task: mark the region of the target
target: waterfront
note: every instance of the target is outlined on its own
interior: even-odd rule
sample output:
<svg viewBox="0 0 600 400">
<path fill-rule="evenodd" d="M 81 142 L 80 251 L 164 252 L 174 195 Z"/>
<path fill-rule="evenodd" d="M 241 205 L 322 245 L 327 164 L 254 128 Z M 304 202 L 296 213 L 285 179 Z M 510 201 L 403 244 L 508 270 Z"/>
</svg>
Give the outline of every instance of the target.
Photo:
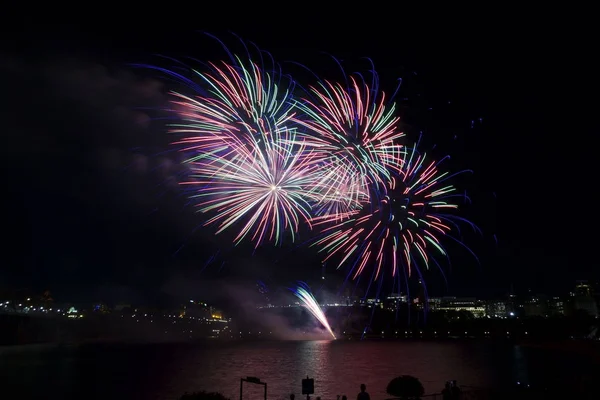
<svg viewBox="0 0 600 400">
<path fill-rule="evenodd" d="M 386 398 L 385 388 L 390 379 L 401 374 L 414 375 L 422 381 L 427 393 L 438 392 L 447 379 L 457 379 L 459 384 L 477 387 L 496 387 L 520 381 L 541 384 L 549 382 L 577 382 L 582 376 L 590 373 L 590 361 L 568 353 L 512 345 L 508 343 L 484 341 L 388 341 L 355 342 L 351 341 L 277 341 L 197 344 L 93 345 L 61 347 L 35 346 L 0 348 L 0 374 L 4 379 L 4 390 L 20 394 L 19 398 L 73 399 L 77 398 L 120 399 L 175 399 L 184 392 L 198 390 L 220 391 L 232 399 L 239 399 L 239 378 L 255 375 L 268 383 L 269 399 L 285 399 L 292 391 L 300 395 L 300 380 L 308 375 L 315 378 L 316 394 L 327 400 L 334 400 L 337 394 L 356 395 L 360 383 L 366 383 L 374 400 Z M 258 398 L 258 393 L 249 386 L 244 398 Z"/>
</svg>

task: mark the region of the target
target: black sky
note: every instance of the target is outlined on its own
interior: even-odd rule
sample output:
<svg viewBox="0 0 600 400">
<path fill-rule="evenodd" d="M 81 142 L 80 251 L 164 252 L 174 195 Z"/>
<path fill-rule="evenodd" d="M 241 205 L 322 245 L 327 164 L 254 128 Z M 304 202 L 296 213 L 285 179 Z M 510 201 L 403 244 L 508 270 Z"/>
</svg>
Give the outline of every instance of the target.
<svg viewBox="0 0 600 400">
<path fill-rule="evenodd" d="M 0 281 L 11 287 L 49 288 L 69 296 L 119 289 L 158 293 L 175 280 L 230 279 L 271 279 L 277 283 L 299 278 L 300 264 L 309 280 L 321 272 L 308 250 L 294 251 L 292 262 L 271 263 L 287 253 L 260 252 L 253 258 L 242 249 L 229 255 L 227 264 L 219 270 L 220 260 L 200 273 L 205 260 L 219 246 L 225 254 L 231 250 L 207 230 L 191 231 L 202 222 L 177 193 L 177 161 L 172 154 L 156 155 L 168 148 L 163 126 L 151 109 L 164 104 L 167 85 L 127 64 L 157 61 L 153 54 L 219 60 L 225 56 L 221 48 L 200 32 L 209 30 L 234 47 L 239 44 L 224 28 L 216 29 L 197 23 L 167 22 L 170 18 L 157 15 L 137 25 L 96 23 L 26 24 L 7 35 L 0 64 L 2 95 L 2 160 L 4 227 Z M 394 91 L 396 79 L 402 76 L 409 133 L 425 129 L 424 143 L 438 156 L 451 154 L 450 168 L 475 170 L 457 182 L 472 195 L 473 204 L 464 208 L 465 214 L 482 228 L 484 235 L 465 238 L 482 261 L 479 266 L 463 251 L 452 255 L 452 271 L 449 275 L 450 293 L 479 295 L 507 291 L 509 284 L 554 293 L 568 288 L 575 279 L 598 279 L 593 223 L 598 219 L 577 206 L 593 196 L 592 172 L 586 164 L 593 142 L 580 132 L 566 132 L 557 121 L 567 119 L 574 99 L 564 94 L 591 70 L 581 40 L 576 48 L 565 43 L 568 33 L 524 17 L 492 16 L 415 23 L 405 15 L 358 29 L 349 21 L 335 25 L 303 19 L 303 30 L 287 25 L 283 29 L 251 19 L 231 26 L 231 30 L 273 54 L 278 62 L 296 61 L 311 67 L 318 74 L 335 79 L 339 71 L 324 52 L 342 59 L 348 71 L 368 69 L 363 57 L 373 59 L 385 91 Z M 441 294 L 441 278 L 432 276 L 430 285 Z M 283 265 L 297 264 L 288 275 Z M 300 73 L 299 80 L 311 79 Z"/>
</svg>

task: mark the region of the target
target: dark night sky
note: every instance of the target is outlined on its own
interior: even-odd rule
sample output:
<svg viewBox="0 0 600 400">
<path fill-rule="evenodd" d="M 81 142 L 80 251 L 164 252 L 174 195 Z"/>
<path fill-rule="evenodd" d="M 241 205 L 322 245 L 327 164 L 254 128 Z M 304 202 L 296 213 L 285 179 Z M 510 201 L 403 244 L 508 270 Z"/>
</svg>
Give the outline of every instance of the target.
<svg viewBox="0 0 600 400">
<path fill-rule="evenodd" d="M 244 248 L 231 253 L 222 271 L 219 262 L 200 273 L 207 256 L 224 240 L 203 229 L 189 235 L 201 221 L 178 195 L 175 182 L 176 158 L 171 154 L 156 154 L 169 148 L 161 122 L 151 118 L 154 113 L 140 108 L 159 108 L 165 99 L 165 84 L 126 64 L 157 61 L 153 54 L 216 60 L 225 57 L 221 48 L 198 31 L 208 30 L 235 47 L 238 42 L 223 29 L 179 22 L 168 23 L 158 16 L 135 29 L 128 25 L 95 23 L 63 24 L 59 27 L 31 23 L 5 37 L 0 63 L 2 134 L 3 231 L 0 283 L 8 287 L 50 288 L 66 297 L 108 293 L 177 291 L 178 282 L 212 279 L 271 279 L 277 283 L 320 275 L 318 264 L 307 249 L 271 254 L 265 250 L 251 258 Z M 404 78 L 403 96 L 409 97 L 410 105 L 405 110 L 408 134 L 425 128 L 424 145 L 436 145 L 433 155 L 452 155 L 448 168 L 475 170 L 456 182 L 471 194 L 473 202 L 463 212 L 483 229 L 484 235 L 465 238 L 481 259 L 480 267 L 463 251 L 453 251 L 449 293 L 481 295 L 506 291 L 510 283 L 551 293 L 569 288 L 574 279 L 598 279 L 598 269 L 594 250 L 594 216 L 577 209 L 582 198 L 595 197 L 581 189 L 594 190 L 587 161 L 591 141 L 580 132 L 566 132 L 557 121 L 571 118 L 569 86 L 577 86 L 592 69 L 576 47 L 568 46 L 564 35 L 553 28 L 505 16 L 416 24 L 408 16 L 355 29 L 348 20 L 336 26 L 303 20 L 311 29 L 278 29 L 267 24 L 237 24 L 231 30 L 273 54 L 280 63 L 292 60 L 306 64 L 321 75 L 336 79 L 337 69 L 324 52 L 339 57 L 349 71 L 368 69 L 362 57 L 373 59 L 385 91 L 394 91 L 396 78 Z M 434 294 L 442 294 L 439 275 L 429 278 Z M 300 74 L 297 78 L 308 84 L 309 76 Z M 271 262 L 286 255 L 291 261 Z M 470 120 L 484 119 L 471 128 Z M 186 241 L 184 249 L 173 254 Z"/>
</svg>

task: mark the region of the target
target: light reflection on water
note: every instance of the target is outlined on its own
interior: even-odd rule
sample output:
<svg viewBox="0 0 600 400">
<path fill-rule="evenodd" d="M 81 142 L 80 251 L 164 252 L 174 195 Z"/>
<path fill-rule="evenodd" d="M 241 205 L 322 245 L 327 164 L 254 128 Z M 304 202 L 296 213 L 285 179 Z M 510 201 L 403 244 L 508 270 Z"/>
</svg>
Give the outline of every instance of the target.
<svg viewBox="0 0 600 400">
<path fill-rule="evenodd" d="M 94 346 L 46 351 L 0 351 L 0 375 L 22 398 L 159 399 L 177 399 L 183 392 L 197 390 L 220 391 L 232 399 L 239 399 L 240 377 L 255 376 L 268 383 L 268 399 L 284 400 L 294 391 L 298 400 L 302 400 L 300 385 L 302 379 L 308 376 L 315 379 L 315 396 L 321 396 L 323 400 L 334 400 L 338 394 L 345 394 L 352 398 L 358 393 L 360 384 L 365 382 L 373 400 L 386 398 L 385 387 L 393 377 L 404 374 L 414 375 L 420 379 L 428 393 L 439 392 L 447 379 L 457 379 L 459 384 L 480 387 L 496 386 L 532 377 L 527 365 L 535 365 L 536 375 L 543 376 L 544 372 L 576 374 L 573 366 L 578 364 L 508 344 L 488 342 L 352 342 L 337 341 L 256 342 L 202 345 L 182 345 Z M 262 387 L 244 385 L 244 399 L 262 399 Z"/>
</svg>

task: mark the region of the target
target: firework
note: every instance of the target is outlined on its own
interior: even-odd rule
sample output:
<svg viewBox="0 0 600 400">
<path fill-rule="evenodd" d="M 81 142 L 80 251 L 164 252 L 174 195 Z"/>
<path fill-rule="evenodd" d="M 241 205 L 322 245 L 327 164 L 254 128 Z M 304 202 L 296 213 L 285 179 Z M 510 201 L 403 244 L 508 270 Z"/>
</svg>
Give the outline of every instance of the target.
<svg viewBox="0 0 600 400">
<path fill-rule="evenodd" d="M 296 297 L 301 301 L 303 306 L 324 326 L 334 339 L 337 339 L 331 328 L 325 315 L 320 306 L 310 291 L 310 288 L 304 282 L 299 282 L 297 289 L 291 289 Z"/>
<path fill-rule="evenodd" d="M 250 61 L 245 63 L 235 56 L 235 63 L 210 64 L 210 72 L 204 73 L 192 70 L 195 79 L 203 89 L 200 95 L 192 96 L 178 92 L 171 92 L 173 109 L 178 121 L 170 126 L 170 132 L 182 137 L 174 143 L 187 157 L 185 163 L 189 168 L 189 179 L 183 182 L 200 211 L 213 213 L 204 225 L 218 224 L 217 234 L 229 229 L 240 229 L 233 241 L 237 244 L 248 237 L 258 246 L 265 241 L 281 242 L 284 232 L 291 232 L 293 237 L 303 221 L 310 222 L 310 199 L 315 197 L 308 191 L 314 184 L 318 169 L 307 149 L 304 139 L 298 139 L 291 119 L 295 116 L 290 98 L 294 86 L 294 82 L 272 72 L 265 72 L 255 63 Z"/>
<path fill-rule="evenodd" d="M 315 177 L 314 165 L 311 161 L 310 154 L 306 155 L 304 143 L 295 142 L 293 132 L 285 131 L 277 134 L 274 138 L 239 140 L 232 139 L 216 152 L 203 154 L 200 160 L 193 159 L 189 161 L 190 180 L 181 183 L 191 189 L 190 197 L 196 201 L 201 212 L 213 212 L 213 216 L 206 221 L 205 225 L 218 223 L 218 234 L 238 223 L 242 226 L 234 240 L 236 245 L 249 235 L 257 247 L 266 240 L 281 243 L 284 232 L 290 232 L 293 239 L 302 221 L 310 225 L 310 194 L 305 188 L 311 185 Z"/>
<path fill-rule="evenodd" d="M 192 70 L 194 76 L 206 90 L 207 94 L 199 96 L 191 96 L 175 91 L 171 92 L 174 111 L 182 122 L 171 125 L 170 132 L 185 136 L 175 144 L 185 145 L 185 150 L 206 151 L 210 143 L 214 143 L 218 148 L 223 139 L 228 140 L 233 136 L 249 137 L 258 140 L 277 135 L 290 129 L 290 121 L 294 116 L 291 100 L 291 94 L 294 88 L 293 81 L 265 72 L 255 63 L 250 61 L 245 64 L 237 57 L 235 65 L 224 62 L 218 64 L 210 63 L 211 73 L 202 73 Z"/>
<path fill-rule="evenodd" d="M 322 176 L 322 180 L 315 187 L 314 192 L 322 194 L 322 211 L 342 213 L 334 217 L 338 219 L 351 215 L 362 207 L 362 203 L 368 199 L 368 186 L 384 186 L 389 183 L 393 172 L 399 172 L 401 167 L 402 146 L 398 141 L 404 134 L 398 130 L 399 118 L 395 116 L 395 104 L 387 105 L 384 92 L 380 94 L 362 81 L 350 76 L 350 84 L 348 88 L 336 83 L 323 82 L 317 87 L 310 87 L 311 96 L 294 102 L 300 114 L 292 116 L 291 120 L 305 128 L 304 135 L 309 138 L 308 144 L 318 156 L 324 166 L 330 170 L 331 174 Z M 331 202 L 336 203 L 332 208 L 326 204 Z M 338 195 L 332 197 L 331 190 Z"/>
<path fill-rule="evenodd" d="M 421 155 L 414 149 L 405 152 L 402 168 L 393 176 L 384 191 L 373 201 L 377 206 L 367 209 L 345 221 L 325 228 L 323 237 L 312 245 L 319 246 L 321 252 L 327 253 L 325 261 L 337 255 L 340 259 L 338 269 L 348 261 L 351 265 L 351 273 L 354 279 L 363 273 L 368 266 L 374 266 L 373 275 L 375 280 L 379 277 L 384 265 L 391 265 L 393 277 L 398 273 L 399 268 L 404 267 L 410 275 L 414 267 L 420 265 L 428 268 L 432 253 L 446 254 L 439 240 L 451 231 L 455 219 L 450 211 L 458 206 L 448 201 L 456 195 L 454 187 L 445 183 L 452 176 L 447 172 L 439 172 L 437 162 L 427 160 L 426 155 Z M 315 222 L 316 226 L 330 221 Z"/>
<path fill-rule="evenodd" d="M 438 170 L 438 163 L 403 145 L 394 103 L 379 91 L 376 72 L 369 85 L 360 74 L 348 77 L 346 84 L 323 81 L 311 87 L 298 99 L 291 97 L 296 89 L 294 81 L 281 74 L 276 66 L 267 69 L 248 58 L 244 61 L 228 52 L 231 62 L 208 63 L 202 71 L 188 69 L 188 76 L 156 67 L 184 84 L 185 90 L 171 92 L 171 112 L 178 120 L 170 126 L 170 132 L 179 136 L 174 143 L 185 156 L 189 178 L 182 182 L 199 211 L 207 214 L 205 225 L 217 225 L 216 232 L 235 231 L 235 244 L 248 239 L 257 247 L 266 242 L 281 244 L 284 237 L 291 234 L 293 241 L 302 224 L 324 226 L 321 236 L 313 244 L 326 254 L 324 261 L 334 257 L 339 261 L 338 268 L 349 263 L 354 279 L 372 267 L 375 280 L 381 276 L 383 267 L 391 266 L 394 277 L 402 267 L 409 275 L 418 267 L 428 267 L 433 253 L 446 254 L 440 241 L 461 218 L 453 216 L 451 210 L 458 207 L 448 199 L 456 195 L 453 187 L 444 184 L 451 176 Z M 306 287 L 300 287 L 295 293 L 312 313 L 331 331 L 323 314 Z"/>
</svg>

